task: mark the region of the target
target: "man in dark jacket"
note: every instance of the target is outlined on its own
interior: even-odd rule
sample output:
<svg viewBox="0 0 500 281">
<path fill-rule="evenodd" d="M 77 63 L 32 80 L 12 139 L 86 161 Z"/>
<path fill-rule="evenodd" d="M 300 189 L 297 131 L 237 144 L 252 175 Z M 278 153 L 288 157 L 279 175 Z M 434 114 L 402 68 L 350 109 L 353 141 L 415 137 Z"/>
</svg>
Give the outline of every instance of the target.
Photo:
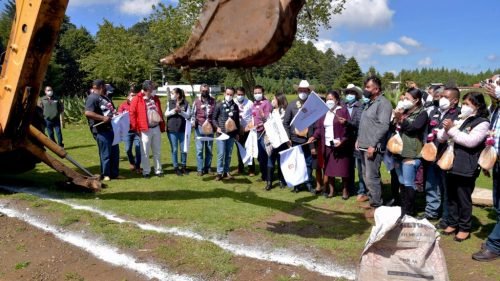
<svg viewBox="0 0 500 281">
<path fill-rule="evenodd" d="M 229 172 L 233 146 L 234 146 L 234 142 L 239 136 L 239 129 L 240 125 L 239 118 L 239 109 L 237 105 L 233 100 L 235 93 L 235 89 L 231 87 L 228 87 L 225 92 L 224 100 L 217 105 L 214 111 L 212 121 L 213 119 L 213 127 L 216 128 L 217 135 L 219 136 L 223 133 L 229 136 L 229 138 L 224 140 L 217 140 L 217 174 L 215 180 L 219 182 L 222 178 L 233 179 L 232 175 Z"/>
<path fill-rule="evenodd" d="M 47 86 L 45 89 L 45 96 L 41 100 L 41 105 L 46 125 L 46 130 L 50 139 L 55 142 L 54 131 L 57 137 L 57 142 L 59 146 L 64 147 L 62 136 L 60 116 L 64 110 L 63 104 L 61 100 L 55 97 L 53 90 L 51 86 Z"/>
<path fill-rule="evenodd" d="M 283 124 L 290 139 L 290 145 L 294 146 L 306 143 L 313 133 L 313 125 L 301 132 L 291 125 L 291 122 L 300 109 L 306 101 L 313 87 L 306 80 L 302 80 L 299 85 L 294 86 L 298 92 L 298 99 L 288 104 L 285 113 Z M 302 146 L 303 151 L 306 163 L 309 180 L 305 183 L 306 189 L 313 193 L 317 192 L 313 187 L 312 166 L 313 158 L 311 153 L 311 149 L 314 148 L 314 144 L 312 144 Z M 300 188 L 295 186 L 291 192 L 299 192 Z"/>
</svg>

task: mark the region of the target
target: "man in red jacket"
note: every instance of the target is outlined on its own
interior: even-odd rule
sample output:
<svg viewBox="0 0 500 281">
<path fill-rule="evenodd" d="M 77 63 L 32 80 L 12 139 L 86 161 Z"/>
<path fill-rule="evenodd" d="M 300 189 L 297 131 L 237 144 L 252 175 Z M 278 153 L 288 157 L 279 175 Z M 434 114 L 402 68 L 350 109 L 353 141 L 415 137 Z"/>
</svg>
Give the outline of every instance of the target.
<svg viewBox="0 0 500 281">
<path fill-rule="evenodd" d="M 150 148 L 152 150 L 155 173 L 157 176 L 162 177 L 163 173 L 162 166 L 160 161 L 161 153 L 161 133 L 165 131 L 165 123 L 163 117 L 161 106 L 159 98 L 155 94 L 155 86 L 153 82 L 149 80 L 143 82 L 142 90 L 132 101 L 130 107 L 130 116 L 131 130 L 136 131 L 141 140 L 141 163 L 143 170 L 143 178 L 149 178 L 151 170 L 149 159 Z"/>
</svg>

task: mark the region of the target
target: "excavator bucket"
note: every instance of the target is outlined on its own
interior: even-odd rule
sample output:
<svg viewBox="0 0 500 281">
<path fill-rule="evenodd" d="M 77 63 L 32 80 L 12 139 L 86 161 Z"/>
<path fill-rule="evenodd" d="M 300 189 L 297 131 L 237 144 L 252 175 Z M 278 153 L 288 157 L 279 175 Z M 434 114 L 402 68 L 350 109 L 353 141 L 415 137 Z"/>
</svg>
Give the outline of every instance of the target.
<svg viewBox="0 0 500 281">
<path fill-rule="evenodd" d="M 280 59 L 292 45 L 297 30 L 297 16 L 306 0 L 210 0 L 207 1 L 187 43 L 172 54 L 161 60 L 164 64 L 177 66 L 204 67 L 218 66 L 227 67 L 257 67 L 270 64 Z"/>
</svg>

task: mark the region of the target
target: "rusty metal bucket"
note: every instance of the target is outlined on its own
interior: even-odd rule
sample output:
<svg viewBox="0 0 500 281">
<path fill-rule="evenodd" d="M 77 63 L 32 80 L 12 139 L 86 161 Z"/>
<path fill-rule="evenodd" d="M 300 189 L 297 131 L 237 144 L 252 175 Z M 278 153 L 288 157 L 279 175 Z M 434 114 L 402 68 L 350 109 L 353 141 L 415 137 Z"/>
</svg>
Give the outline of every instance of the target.
<svg viewBox="0 0 500 281">
<path fill-rule="evenodd" d="M 209 0 L 205 5 L 187 43 L 172 54 L 160 61 L 165 64 L 177 66 L 204 67 L 216 66 L 233 67 L 255 67 L 267 65 L 280 59 L 292 45 L 297 30 L 297 16 L 306 0 Z"/>
</svg>

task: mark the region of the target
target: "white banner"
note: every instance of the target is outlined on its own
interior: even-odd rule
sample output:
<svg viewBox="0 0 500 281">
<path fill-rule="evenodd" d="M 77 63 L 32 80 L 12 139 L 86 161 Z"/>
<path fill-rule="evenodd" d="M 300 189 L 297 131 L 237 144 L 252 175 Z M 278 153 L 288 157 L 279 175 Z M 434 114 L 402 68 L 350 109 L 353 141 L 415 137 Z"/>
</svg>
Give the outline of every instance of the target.
<svg viewBox="0 0 500 281">
<path fill-rule="evenodd" d="M 246 149 L 237 141 L 236 142 L 236 143 L 238 147 L 238 151 L 242 160 L 242 163 L 246 166 L 252 165 L 252 157 L 251 155 L 247 153 Z"/>
<path fill-rule="evenodd" d="M 129 130 L 130 130 L 130 117 L 128 112 L 125 112 L 121 114 L 113 117 L 111 121 L 112 126 L 114 134 L 113 142 L 112 146 L 113 145 L 119 144 L 122 140 L 123 141 L 127 138 Z"/>
<path fill-rule="evenodd" d="M 292 120 L 291 123 L 298 131 L 302 131 L 307 128 L 327 113 L 329 109 L 323 100 L 315 93 L 310 93 L 305 103 L 299 110 Z"/>
<path fill-rule="evenodd" d="M 245 148 L 247 153 L 253 158 L 258 158 L 258 146 L 257 141 L 258 143 L 258 138 L 256 130 L 251 130 L 245 143 Z"/>
<path fill-rule="evenodd" d="M 277 148 L 283 144 L 289 141 L 289 139 L 284 127 L 280 119 L 275 118 L 271 117 L 264 124 L 264 126 L 266 133 L 273 148 Z"/>
<path fill-rule="evenodd" d="M 197 137 L 196 139 L 200 141 L 206 141 L 223 140 L 228 140 L 230 138 L 227 134 L 223 133 L 222 132 L 220 136 L 216 138 L 210 137 Z"/>
<path fill-rule="evenodd" d="M 182 149 L 182 152 L 187 153 L 189 152 L 190 143 L 191 131 L 192 125 L 191 127 L 191 122 L 188 120 L 186 120 L 185 130 L 184 135 L 184 145 Z"/>
<path fill-rule="evenodd" d="M 308 175 L 306 163 L 302 148 L 301 146 L 296 146 L 280 152 L 280 165 L 283 175 L 283 176 L 286 181 L 288 186 L 291 187 L 296 186 L 305 182 L 309 180 Z"/>
</svg>

